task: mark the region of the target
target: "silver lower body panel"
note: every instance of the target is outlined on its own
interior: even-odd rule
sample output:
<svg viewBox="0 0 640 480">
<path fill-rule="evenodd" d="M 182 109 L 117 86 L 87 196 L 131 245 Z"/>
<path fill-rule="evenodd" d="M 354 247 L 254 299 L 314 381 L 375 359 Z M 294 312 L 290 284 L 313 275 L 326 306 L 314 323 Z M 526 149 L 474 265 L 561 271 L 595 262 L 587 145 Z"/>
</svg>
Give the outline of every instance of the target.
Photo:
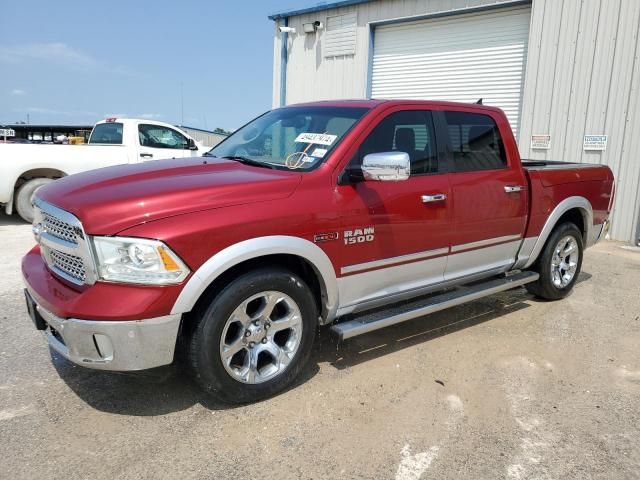
<svg viewBox="0 0 640 480">
<path fill-rule="evenodd" d="M 88 368 L 117 371 L 130 371 L 147 369 L 169 364 L 173 362 L 177 337 L 182 315 L 177 314 L 141 320 L 125 321 L 107 321 L 72 319 L 63 319 L 38 305 L 37 310 L 47 324 L 45 334 L 51 348 L 67 359 L 74 363 Z"/>
</svg>

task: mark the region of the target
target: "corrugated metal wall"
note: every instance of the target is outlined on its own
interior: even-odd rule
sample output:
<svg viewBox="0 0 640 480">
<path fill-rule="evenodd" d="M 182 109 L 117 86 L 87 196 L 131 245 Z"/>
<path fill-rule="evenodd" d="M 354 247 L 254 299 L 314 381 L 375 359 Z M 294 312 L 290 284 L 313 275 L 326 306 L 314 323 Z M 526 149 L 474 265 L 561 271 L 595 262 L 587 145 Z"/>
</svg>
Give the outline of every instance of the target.
<svg viewBox="0 0 640 480">
<path fill-rule="evenodd" d="M 637 242 L 640 199 L 640 69 L 639 53 L 640 0 L 533 0 L 528 54 L 520 131 L 520 149 L 523 156 L 538 159 L 554 159 L 607 164 L 614 170 L 617 182 L 617 194 L 611 235 L 614 239 Z M 342 98 L 364 98 L 367 93 L 369 53 L 369 23 L 414 16 L 447 12 L 488 5 L 502 4 L 510 1 L 464 0 L 379 0 L 367 3 L 291 17 L 288 23 L 299 32 L 289 36 L 286 100 L 288 104 L 305 101 Z M 323 31 L 314 36 L 302 33 L 302 24 L 318 20 L 326 24 L 326 17 L 349 12 L 357 12 L 356 54 L 326 59 L 323 55 Z M 274 75 L 273 104 L 279 106 L 280 35 L 275 24 L 274 33 Z M 582 151 L 584 134 L 608 134 L 608 149 L 603 152 Z M 551 147 L 549 151 L 530 150 L 530 134 L 551 134 Z"/>
<path fill-rule="evenodd" d="M 611 167 L 616 177 L 617 189 L 611 233 L 613 239 L 637 242 L 640 198 L 640 63 L 638 56 L 640 49 L 638 30 L 640 23 L 640 0 L 534 0 L 533 4 L 519 146 L 522 156 L 537 159 L 552 159 L 592 163 L 604 163 Z M 583 150 L 583 135 L 608 134 L 607 150 L 602 152 Z M 549 150 L 530 150 L 530 134 L 551 134 L 551 146 Z"/>
<path fill-rule="evenodd" d="M 516 135 L 519 127 L 531 9 L 527 7 L 505 8 L 470 14 L 463 14 L 411 22 L 394 23 L 376 28 L 371 85 L 372 98 L 432 99 L 474 103 L 481 97 L 484 103 L 500 107 L 505 112 Z"/>
<path fill-rule="evenodd" d="M 227 137 L 227 135 L 218 134 L 213 132 L 206 131 L 199 129 L 192 128 L 185 126 L 178 126 L 178 127 L 204 146 L 209 147 L 213 147 L 219 143 Z"/>
<path fill-rule="evenodd" d="M 364 98 L 367 93 L 367 85 L 369 45 L 369 23 L 392 19 L 445 12 L 481 6 L 507 3 L 511 0 L 379 0 L 352 6 L 330 9 L 289 18 L 289 26 L 296 28 L 297 33 L 288 35 L 288 58 L 286 98 L 286 104 L 308 101 L 346 98 Z M 354 55 L 325 58 L 323 53 L 326 32 L 322 29 L 316 34 L 304 34 L 302 24 L 318 20 L 327 25 L 327 17 L 338 15 L 357 11 L 357 27 L 356 50 Z M 273 106 L 280 106 L 280 34 L 278 30 L 278 23 L 274 21 L 274 45 Z"/>
</svg>

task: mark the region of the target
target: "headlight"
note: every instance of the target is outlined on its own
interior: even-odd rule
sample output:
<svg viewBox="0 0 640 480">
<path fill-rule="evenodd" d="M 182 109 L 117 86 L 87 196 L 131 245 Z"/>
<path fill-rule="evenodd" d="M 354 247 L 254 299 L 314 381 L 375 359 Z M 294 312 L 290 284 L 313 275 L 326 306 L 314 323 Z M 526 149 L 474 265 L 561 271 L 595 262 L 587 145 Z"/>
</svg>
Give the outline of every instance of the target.
<svg viewBox="0 0 640 480">
<path fill-rule="evenodd" d="M 189 270 L 179 258 L 162 241 L 123 237 L 92 237 L 93 244 L 95 249 L 98 274 L 101 279 L 108 281 L 160 285 L 180 283 L 188 275 Z"/>
</svg>

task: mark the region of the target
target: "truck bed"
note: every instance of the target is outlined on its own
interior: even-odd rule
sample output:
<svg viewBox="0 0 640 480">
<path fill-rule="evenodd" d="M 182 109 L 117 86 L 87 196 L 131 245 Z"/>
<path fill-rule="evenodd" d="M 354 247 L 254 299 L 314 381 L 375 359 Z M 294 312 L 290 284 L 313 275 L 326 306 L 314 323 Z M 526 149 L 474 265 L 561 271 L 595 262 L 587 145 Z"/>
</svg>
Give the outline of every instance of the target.
<svg viewBox="0 0 640 480">
<path fill-rule="evenodd" d="M 521 162 L 529 182 L 530 190 L 530 210 L 531 214 L 526 236 L 530 237 L 539 235 L 551 210 L 556 206 L 570 197 L 587 199 L 592 208 L 592 225 L 601 225 L 608 217 L 611 207 L 613 184 L 613 177 L 609 168 L 603 165 L 584 163 L 522 159 Z"/>
</svg>

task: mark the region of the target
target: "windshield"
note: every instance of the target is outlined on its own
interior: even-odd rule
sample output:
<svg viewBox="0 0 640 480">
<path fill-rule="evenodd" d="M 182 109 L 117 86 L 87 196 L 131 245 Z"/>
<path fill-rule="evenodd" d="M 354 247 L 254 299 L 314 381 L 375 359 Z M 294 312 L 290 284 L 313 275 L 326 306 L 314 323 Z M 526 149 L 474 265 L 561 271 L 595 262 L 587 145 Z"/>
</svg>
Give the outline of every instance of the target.
<svg viewBox="0 0 640 480">
<path fill-rule="evenodd" d="M 275 166 L 276 168 L 310 170 L 323 162 L 347 132 L 369 109 L 363 108 L 327 107 L 288 107 L 274 110 L 262 115 L 238 130 L 224 141 L 212 149 L 209 154 L 219 157 L 228 157 Z"/>
</svg>

